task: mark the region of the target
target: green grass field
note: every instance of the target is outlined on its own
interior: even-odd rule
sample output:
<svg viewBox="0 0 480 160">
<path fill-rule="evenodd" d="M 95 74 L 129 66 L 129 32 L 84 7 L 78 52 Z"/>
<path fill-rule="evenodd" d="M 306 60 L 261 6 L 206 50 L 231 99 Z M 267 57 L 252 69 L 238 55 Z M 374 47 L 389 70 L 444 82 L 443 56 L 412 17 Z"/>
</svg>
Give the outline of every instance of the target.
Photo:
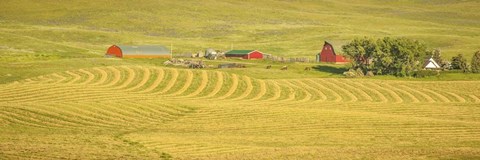
<svg viewBox="0 0 480 160">
<path fill-rule="evenodd" d="M 272 0 L 257 1 L 207 0 L 199 2 L 182 0 L 176 1 L 162 1 L 146 0 L 141 2 L 128 0 L 72 1 L 46 0 L 42 1 L 22 0 L 3 0 L 0 7 L 0 159 L 402 159 L 480 159 L 480 74 L 465 74 L 454 71 L 444 72 L 439 76 L 419 79 L 385 76 L 351 79 L 343 77 L 346 66 L 320 63 L 280 63 L 265 61 L 228 60 L 204 61 L 211 65 L 234 62 L 247 64 L 247 68 L 225 69 L 206 68 L 196 70 L 162 65 L 165 59 L 129 59 L 103 58 L 106 48 L 113 44 L 156 44 L 173 45 L 175 53 L 192 53 L 207 48 L 228 49 L 232 46 L 237 49 L 256 49 L 276 55 L 290 57 L 314 57 L 326 40 L 332 42 L 337 50 L 354 37 L 406 37 L 424 41 L 431 49 L 440 48 L 446 58 L 463 52 L 469 58 L 480 46 L 480 14 L 477 10 L 480 3 L 474 0 L 438 0 L 434 1 L 414 0 L 383 1 L 375 0 L 300 1 Z M 286 72 L 279 69 L 284 65 L 290 66 Z M 312 71 L 304 71 L 304 67 L 313 67 Z M 268 65 L 273 65 L 271 70 L 264 69 Z"/>
<path fill-rule="evenodd" d="M 180 1 L 163 1 L 147 0 L 136 3 L 127 0 L 119 1 L 106 0 L 98 1 L 73 1 L 68 3 L 56 0 L 51 0 L 39 2 L 30 0 L 4 0 L 0 6 L 0 44 L 0 53 L 3 59 L 16 60 L 87 56 L 101 56 L 108 46 L 114 44 L 173 44 L 176 53 L 195 52 L 209 47 L 224 50 L 230 49 L 232 45 L 237 49 L 257 49 L 267 53 L 290 56 L 314 56 L 322 47 L 323 41 L 328 40 L 340 51 L 340 46 L 356 37 L 383 37 L 387 36 L 406 37 L 423 41 L 431 48 L 440 48 L 446 58 L 462 53 L 470 57 L 479 47 L 480 26 L 478 9 L 479 2 L 475 0 L 465 0 L 461 1 L 447 0 L 428 1 L 416 0 L 387 2 L 372 0 L 350 1 L 352 0 L 296 1 L 256 0 L 241 2 L 230 0 L 220 1 L 208 0 L 200 2 Z"/>
</svg>

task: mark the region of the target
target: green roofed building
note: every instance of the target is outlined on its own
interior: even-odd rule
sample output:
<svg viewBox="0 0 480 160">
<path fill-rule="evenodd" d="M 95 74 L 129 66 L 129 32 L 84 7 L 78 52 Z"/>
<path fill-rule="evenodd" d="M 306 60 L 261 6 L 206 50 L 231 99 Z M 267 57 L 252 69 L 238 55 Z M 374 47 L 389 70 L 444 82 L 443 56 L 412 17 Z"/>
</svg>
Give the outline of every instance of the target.
<svg viewBox="0 0 480 160">
<path fill-rule="evenodd" d="M 228 58 L 234 58 L 251 59 L 263 59 L 263 53 L 259 51 L 255 50 L 232 50 L 225 53 L 225 56 Z"/>
</svg>

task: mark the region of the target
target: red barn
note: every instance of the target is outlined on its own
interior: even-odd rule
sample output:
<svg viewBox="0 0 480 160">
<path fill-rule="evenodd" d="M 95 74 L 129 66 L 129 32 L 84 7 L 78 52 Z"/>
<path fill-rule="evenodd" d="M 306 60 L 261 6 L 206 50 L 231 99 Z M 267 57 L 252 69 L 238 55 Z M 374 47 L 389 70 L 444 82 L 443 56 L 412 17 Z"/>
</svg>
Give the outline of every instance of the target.
<svg viewBox="0 0 480 160">
<path fill-rule="evenodd" d="M 325 41 L 325 43 L 322 50 L 317 56 L 317 62 L 322 62 L 339 63 L 345 63 L 350 62 L 344 56 L 338 55 L 336 54 L 334 49 L 332 45 L 329 43 Z"/>
<path fill-rule="evenodd" d="M 259 51 L 255 50 L 232 50 L 226 53 L 225 54 L 226 57 L 236 57 L 246 59 L 263 59 L 263 53 Z"/>
</svg>

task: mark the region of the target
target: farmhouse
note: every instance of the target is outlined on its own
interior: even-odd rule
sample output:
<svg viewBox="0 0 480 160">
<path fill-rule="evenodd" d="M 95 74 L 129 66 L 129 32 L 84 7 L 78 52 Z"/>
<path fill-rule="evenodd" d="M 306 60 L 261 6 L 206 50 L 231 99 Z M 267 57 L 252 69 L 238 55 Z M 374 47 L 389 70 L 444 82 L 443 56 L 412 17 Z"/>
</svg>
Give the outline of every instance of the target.
<svg viewBox="0 0 480 160">
<path fill-rule="evenodd" d="M 316 57 L 317 62 L 322 62 L 339 63 L 345 63 L 349 62 L 344 56 L 338 55 L 336 54 L 334 49 L 332 45 L 329 43 L 325 41 L 325 43 L 322 50 L 318 55 L 317 53 L 317 59 Z"/>
<path fill-rule="evenodd" d="M 441 66 L 439 65 L 438 64 L 433 58 L 430 58 L 426 60 L 424 64 L 424 69 L 430 69 L 432 70 L 441 69 Z"/>
<path fill-rule="evenodd" d="M 170 52 L 165 46 L 157 45 L 132 46 L 120 45 L 114 45 L 110 47 L 109 47 L 106 54 L 107 55 L 113 56 L 121 58 L 171 58 L 172 56 Z"/>
<path fill-rule="evenodd" d="M 225 54 L 225 55 L 227 58 L 232 57 L 236 57 L 246 59 L 263 59 L 263 53 L 259 51 L 255 50 L 232 50 L 226 53 Z"/>
</svg>

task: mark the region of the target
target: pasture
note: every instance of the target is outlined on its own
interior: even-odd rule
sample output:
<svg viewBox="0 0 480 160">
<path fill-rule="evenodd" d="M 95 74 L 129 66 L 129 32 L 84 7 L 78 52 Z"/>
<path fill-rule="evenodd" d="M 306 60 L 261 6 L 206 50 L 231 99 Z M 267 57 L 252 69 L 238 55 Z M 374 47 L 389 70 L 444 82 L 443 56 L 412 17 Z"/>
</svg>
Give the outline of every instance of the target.
<svg viewBox="0 0 480 160">
<path fill-rule="evenodd" d="M 476 159 L 480 153 L 479 125 L 480 81 L 403 81 L 366 79 L 320 78 L 261 79 L 229 72 L 231 70 L 197 70 L 135 65 L 120 65 L 77 69 L 48 74 L 0 85 L 0 119 L 1 123 L 0 144 L 0 157 L 6 159 L 141 159 L 145 158 L 204 159 L 299 159 L 371 159 Z"/>
<path fill-rule="evenodd" d="M 345 66 L 319 63 L 276 63 L 267 61 L 221 60 L 205 62 L 214 66 L 223 63 L 244 63 L 248 68 L 222 69 L 209 68 L 198 70 L 163 66 L 164 59 L 120 59 L 103 57 L 107 48 L 113 44 L 140 45 L 154 44 L 172 46 L 174 54 L 188 54 L 211 48 L 222 50 L 237 49 L 256 49 L 272 55 L 286 57 L 315 57 L 327 39 L 339 53 L 342 45 L 356 37 L 405 37 L 425 42 L 429 49 L 439 48 L 446 59 L 463 52 L 468 59 L 480 46 L 479 0 L 437 0 L 433 1 L 417 0 L 386 1 L 372 0 L 250 0 L 246 1 L 228 0 L 205 0 L 201 1 L 177 0 L 145 0 L 140 2 L 128 0 L 73 0 L 68 2 L 59 0 L 2 0 L 0 6 L 0 159 L 402 159 L 480 159 L 480 74 L 468 74 L 449 72 L 436 77 L 418 79 L 387 76 L 353 79 L 344 78 Z M 288 65 L 288 71 L 279 70 L 283 65 Z M 312 71 L 304 71 L 304 67 L 313 67 Z M 271 70 L 264 69 L 268 65 L 273 65 Z"/>
<path fill-rule="evenodd" d="M 233 49 L 256 49 L 266 53 L 282 56 L 314 56 L 321 48 L 325 40 L 330 41 L 339 52 L 342 45 L 356 37 L 405 37 L 425 42 L 429 48 L 439 48 L 447 59 L 462 52 L 469 58 L 479 47 L 480 26 L 478 8 L 480 1 L 472 0 L 453 1 L 447 0 L 426 1 L 422 0 L 400 1 L 356 0 L 288 1 L 268 0 L 253 0 L 243 3 L 233 0 L 207 0 L 200 2 L 166 0 L 166 1 L 147 0 L 137 3 L 126 0 L 83 1 L 75 0 L 67 3 L 57 0 L 50 0 L 39 2 L 31 0 L 4 0 L 0 7 L 0 49 L 1 59 L 12 61 L 20 61 L 101 56 L 105 52 L 105 48 L 113 44 L 125 44 L 132 45 L 153 44 L 174 45 L 174 53 L 191 53 L 210 48 L 229 50 L 233 45 Z"/>
</svg>

